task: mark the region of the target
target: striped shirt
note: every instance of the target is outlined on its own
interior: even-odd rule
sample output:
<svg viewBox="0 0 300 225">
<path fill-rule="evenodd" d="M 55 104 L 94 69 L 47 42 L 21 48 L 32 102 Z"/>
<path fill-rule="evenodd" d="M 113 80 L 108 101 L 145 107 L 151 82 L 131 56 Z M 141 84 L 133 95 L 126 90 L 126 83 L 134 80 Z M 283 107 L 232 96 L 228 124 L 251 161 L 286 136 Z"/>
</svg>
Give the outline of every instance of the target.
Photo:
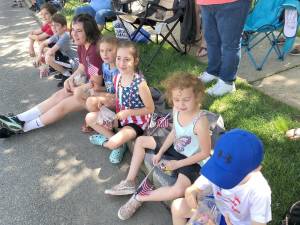
<svg viewBox="0 0 300 225">
<path fill-rule="evenodd" d="M 143 81 L 145 80 L 141 75 L 137 74 L 135 74 L 133 79 L 130 85 L 126 87 L 122 87 L 121 84 L 120 80 L 121 76 L 119 73 L 118 75 L 114 77 L 114 85 L 116 92 L 116 113 L 120 112 L 121 110 L 130 109 L 137 109 L 145 107 L 143 102 L 139 94 L 139 84 Z M 146 114 L 148 115 L 142 115 L 136 116 L 132 115 L 123 120 L 120 120 L 121 126 L 125 126 L 128 124 L 133 123 L 137 125 L 143 129 L 144 130 L 146 129 L 149 123 L 150 119 L 150 114 Z"/>
</svg>

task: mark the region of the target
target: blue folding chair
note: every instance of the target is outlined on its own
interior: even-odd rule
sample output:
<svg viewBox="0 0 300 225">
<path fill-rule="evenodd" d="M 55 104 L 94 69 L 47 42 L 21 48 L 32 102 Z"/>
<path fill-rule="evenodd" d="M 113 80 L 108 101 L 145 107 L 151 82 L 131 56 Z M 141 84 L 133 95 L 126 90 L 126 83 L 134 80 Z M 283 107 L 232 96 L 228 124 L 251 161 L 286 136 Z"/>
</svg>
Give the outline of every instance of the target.
<svg viewBox="0 0 300 225">
<path fill-rule="evenodd" d="M 284 10 L 291 8 L 298 10 L 298 25 L 299 23 L 299 17 L 300 11 L 299 0 L 254 0 L 252 8 L 245 22 L 242 44 L 244 51 L 248 56 L 251 62 L 257 71 L 262 69 L 269 56 L 272 52 L 274 50 L 279 60 L 283 60 L 286 55 L 291 49 L 295 40 L 295 37 L 287 37 L 283 47 L 279 46 L 279 38 L 284 36 L 283 32 L 284 22 Z M 266 51 L 265 55 L 261 59 L 257 59 L 254 57 L 253 50 L 259 43 L 266 40 L 270 44 Z"/>
</svg>

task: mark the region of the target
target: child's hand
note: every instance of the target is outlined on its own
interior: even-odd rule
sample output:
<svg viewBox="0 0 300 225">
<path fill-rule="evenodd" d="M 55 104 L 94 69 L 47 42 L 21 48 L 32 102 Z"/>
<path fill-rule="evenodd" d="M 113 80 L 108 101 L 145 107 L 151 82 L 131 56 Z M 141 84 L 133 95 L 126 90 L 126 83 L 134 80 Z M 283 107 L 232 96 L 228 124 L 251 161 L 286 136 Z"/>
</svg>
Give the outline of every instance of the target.
<svg viewBox="0 0 300 225">
<path fill-rule="evenodd" d="M 119 112 L 116 114 L 116 119 L 121 120 L 123 120 L 130 116 L 130 111 L 128 110 L 123 110 Z"/>
<path fill-rule="evenodd" d="M 154 166 L 157 166 L 158 165 L 161 158 L 160 154 L 155 154 L 152 159 L 152 162 Z"/>
<path fill-rule="evenodd" d="M 198 206 L 198 200 L 197 198 L 199 193 L 199 189 L 196 186 L 192 185 L 193 186 L 188 187 L 185 192 L 185 199 L 188 205 L 191 209 L 196 209 Z"/>
<path fill-rule="evenodd" d="M 164 162 L 165 168 L 165 170 L 171 171 L 175 170 L 179 168 L 178 161 L 176 160 L 168 160 Z"/>
<path fill-rule="evenodd" d="M 208 225 L 216 225 L 215 222 L 210 219 L 209 219 L 207 223 L 205 224 Z"/>
<path fill-rule="evenodd" d="M 72 90 L 74 86 L 73 79 L 74 78 L 70 77 L 66 80 L 65 80 L 64 84 L 64 88 L 67 93 L 72 93 Z"/>
<path fill-rule="evenodd" d="M 232 225 L 232 223 L 231 222 L 228 214 L 227 214 L 224 216 L 226 224 L 228 225 Z"/>
</svg>

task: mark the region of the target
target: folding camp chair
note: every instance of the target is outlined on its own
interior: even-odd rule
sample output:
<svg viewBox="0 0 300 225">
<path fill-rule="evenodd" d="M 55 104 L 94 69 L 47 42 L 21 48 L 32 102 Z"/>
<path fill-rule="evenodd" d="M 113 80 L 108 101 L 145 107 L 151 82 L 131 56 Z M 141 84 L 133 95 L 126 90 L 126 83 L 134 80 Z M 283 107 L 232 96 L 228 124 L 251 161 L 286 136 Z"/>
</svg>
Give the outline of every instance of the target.
<svg viewBox="0 0 300 225">
<path fill-rule="evenodd" d="M 254 66 L 256 70 L 262 70 L 262 69 L 270 54 L 274 51 L 280 60 L 284 60 L 284 57 L 288 52 L 291 48 L 295 37 L 289 37 L 283 47 L 282 49 L 279 45 L 279 38 L 284 36 L 283 33 L 283 28 L 285 24 L 284 17 L 285 19 L 284 13 L 285 9 L 293 8 L 299 10 L 299 0 L 254 0 L 254 5 L 247 18 L 246 23 L 244 27 L 244 32 L 243 36 L 242 45 L 251 62 Z M 269 46 L 266 51 L 264 56 L 259 60 L 254 58 L 253 50 L 260 42 L 267 40 Z"/>
<path fill-rule="evenodd" d="M 140 13 L 136 15 L 129 14 L 123 15 L 119 15 L 118 18 L 124 26 L 129 37 L 133 40 L 139 33 L 144 36 L 150 41 L 153 42 L 149 37 L 144 34 L 141 30 L 143 26 L 148 26 L 156 31 L 156 43 L 160 45 L 154 54 L 148 62 L 146 68 L 151 64 L 154 59 L 158 54 L 165 42 L 169 43 L 175 50 L 179 52 L 183 52 L 175 37 L 174 36 L 173 32 L 175 28 L 182 18 L 183 16 L 183 9 L 178 6 L 178 0 L 155 0 L 153 1 L 149 1 L 146 6 L 145 11 Z M 129 32 L 124 24 L 125 22 L 130 23 L 135 30 L 132 36 Z M 158 29 L 159 25 L 160 28 L 165 27 L 167 31 L 164 35 L 161 31 L 163 29 Z M 162 37 L 162 41 L 158 42 L 158 36 Z M 173 43 L 167 38 L 172 37 Z"/>
</svg>

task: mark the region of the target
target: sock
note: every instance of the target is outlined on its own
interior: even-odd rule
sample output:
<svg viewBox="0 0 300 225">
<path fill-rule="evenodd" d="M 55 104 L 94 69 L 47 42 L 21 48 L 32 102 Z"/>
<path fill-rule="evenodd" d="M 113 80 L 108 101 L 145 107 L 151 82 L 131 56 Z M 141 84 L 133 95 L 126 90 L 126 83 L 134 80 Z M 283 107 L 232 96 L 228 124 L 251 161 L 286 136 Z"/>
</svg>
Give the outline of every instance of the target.
<svg viewBox="0 0 300 225">
<path fill-rule="evenodd" d="M 29 110 L 17 115 L 17 118 L 22 121 L 27 122 L 32 121 L 32 120 L 37 118 L 42 114 L 36 105 L 35 107 L 34 107 Z"/>
<path fill-rule="evenodd" d="M 25 123 L 23 129 L 24 132 L 26 132 L 36 129 L 40 128 L 45 126 L 42 122 L 39 117 L 37 118 Z"/>
<path fill-rule="evenodd" d="M 63 75 L 67 77 L 71 76 L 71 73 L 67 70 L 66 69 L 64 73 L 63 71 Z"/>
</svg>

